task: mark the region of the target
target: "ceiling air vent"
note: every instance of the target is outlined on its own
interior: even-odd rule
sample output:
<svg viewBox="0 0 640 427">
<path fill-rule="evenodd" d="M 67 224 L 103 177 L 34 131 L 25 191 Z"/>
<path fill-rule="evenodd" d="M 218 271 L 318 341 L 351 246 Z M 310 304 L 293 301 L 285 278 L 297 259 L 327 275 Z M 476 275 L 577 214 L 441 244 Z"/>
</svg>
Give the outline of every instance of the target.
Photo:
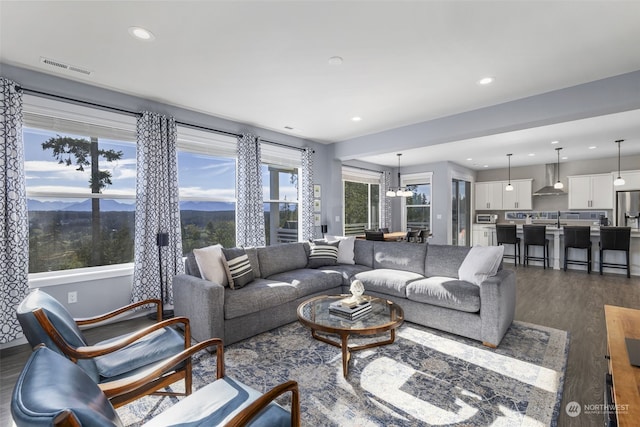
<svg viewBox="0 0 640 427">
<path fill-rule="evenodd" d="M 65 70 L 73 72 L 80 73 L 86 75 L 91 75 L 91 71 L 80 67 L 64 63 L 60 61 L 55 60 L 43 57 L 41 57 L 40 62 L 54 68 Z"/>
</svg>

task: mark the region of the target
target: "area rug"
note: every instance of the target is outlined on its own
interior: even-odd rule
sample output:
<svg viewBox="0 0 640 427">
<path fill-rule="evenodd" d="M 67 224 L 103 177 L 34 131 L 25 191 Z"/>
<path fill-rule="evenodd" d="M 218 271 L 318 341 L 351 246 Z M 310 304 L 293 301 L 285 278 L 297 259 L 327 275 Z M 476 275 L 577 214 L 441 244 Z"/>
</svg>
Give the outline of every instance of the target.
<svg viewBox="0 0 640 427">
<path fill-rule="evenodd" d="M 295 322 L 225 348 L 226 374 L 263 392 L 282 382 L 291 379 L 298 381 L 301 395 L 302 426 L 437 426 L 448 425 L 471 426 L 552 426 L 557 425 L 569 345 L 568 332 L 515 321 L 497 349 L 490 349 L 475 341 L 408 323 L 399 327 L 395 344 L 353 352 L 347 379 L 343 377 L 340 350 L 312 338 L 308 329 Z M 137 426 L 176 402 L 177 398 L 148 396 L 117 410 L 126 426 Z M 194 390 L 215 379 L 215 357 L 203 351 L 194 358 Z M 182 384 L 178 382 L 173 389 L 178 390 Z M 281 403 L 286 407 L 287 399 L 281 399 Z"/>
</svg>

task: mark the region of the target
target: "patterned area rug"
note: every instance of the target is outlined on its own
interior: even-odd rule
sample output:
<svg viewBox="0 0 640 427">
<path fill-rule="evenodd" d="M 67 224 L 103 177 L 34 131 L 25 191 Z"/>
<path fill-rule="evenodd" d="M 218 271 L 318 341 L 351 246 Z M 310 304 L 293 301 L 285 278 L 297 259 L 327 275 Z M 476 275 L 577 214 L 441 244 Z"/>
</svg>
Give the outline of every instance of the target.
<svg viewBox="0 0 640 427">
<path fill-rule="evenodd" d="M 411 426 L 451 425 L 472 426 L 539 426 L 556 425 L 561 400 L 569 343 L 568 332 L 520 322 L 513 323 L 498 349 L 490 349 L 475 341 L 408 323 L 399 328 L 395 344 L 352 353 L 348 379 L 343 378 L 340 350 L 312 338 L 308 329 L 296 322 L 230 346 L 225 349 L 226 374 L 263 392 L 288 379 L 298 380 L 301 396 L 302 424 L 308 426 Z M 150 396 L 123 407 L 117 410 L 126 425 L 137 426 L 176 402 L 176 398 Z M 203 351 L 194 360 L 194 390 L 215 379 L 215 357 Z M 352 339 L 350 343 L 363 343 Z M 286 405 L 288 397 L 281 402 Z"/>
</svg>

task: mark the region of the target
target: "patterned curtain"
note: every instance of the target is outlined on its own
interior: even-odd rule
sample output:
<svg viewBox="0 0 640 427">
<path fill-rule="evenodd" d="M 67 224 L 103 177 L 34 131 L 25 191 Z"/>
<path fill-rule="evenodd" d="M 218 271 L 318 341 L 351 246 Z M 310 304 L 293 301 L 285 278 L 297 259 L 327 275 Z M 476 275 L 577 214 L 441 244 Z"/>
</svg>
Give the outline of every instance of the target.
<svg viewBox="0 0 640 427">
<path fill-rule="evenodd" d="M 172 304 L 173 298 L 171 283 L 173 276 L 185 272 L 182 257 L 181 229 L 178 188 L 176 143 L 177 135 L 175 120 L 171 117 L 166 117 L 156 113 L 143 112 L 137 123 L 137 170 L 136 189 L 134 279 L 132 302 L 139 301 L 144 299 L 160 297 L 160 264 L 157 237 L 158 233 L 168 233 L 169 241 L 167 247 L 161 247 L 163 280 L 166 302 Z"/>
<path fill-rule="evenodd" d="M 391 171 L 383 171 L 381 176 L 380 195 L 381 210 L 380 215 L 380 227 L 391 227 L 391 199 L 386 196 L 386 191 L 390 188 L 391 184 Z"/>
<path fill-rule="evenodd" d="M 306 148 L 301 151 L 301 198 L 299 205 L 301 210 L 302 234 L 302 241 L 306 241 L 315 237 L 314 211 L 313 180 L 313 150 Z"/>
<path fill-rule="evenodd" d="M 264 214 L 263 203 L 261 163 L 261 154 L 259 138 L 251 134 L 238 135 L 237 170 L 237 194 L 236 217 L 236 246 L 262 246 L 266 245 Z"/>
<path fill-rule="evenodd" d="M 24 167 L 24 149 L 22 137 L 22 95 L 13 82 L 0 76 L 0 100 L 2 107 L 0 118 L 0 148 L 4 153 L 0 163 L 0 183 L 2 190 L 0 198 L 0 272 L 0 343 L 7 343 L 23 335 L 15 314 L 16 308 L 28 292 L 29 236 Z"/>
</svg>

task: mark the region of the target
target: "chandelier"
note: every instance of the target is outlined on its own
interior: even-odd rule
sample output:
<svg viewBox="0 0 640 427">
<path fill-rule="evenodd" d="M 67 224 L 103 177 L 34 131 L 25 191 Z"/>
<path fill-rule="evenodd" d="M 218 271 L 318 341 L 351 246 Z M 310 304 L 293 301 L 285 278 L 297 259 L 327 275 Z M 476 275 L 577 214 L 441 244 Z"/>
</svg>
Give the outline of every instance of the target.
<svg viewBox="0 0 640 427">
<path fill-rule="evenodd" d="M 402 155 L 401 153 L 398 153 L 398 185 L 395 189 L 390 187 L 386 193 L 386 197 L 413 197 L 413 191 L 406 189 L 408 188 L 401 187 L 400 159 Z"/>
</svg>

